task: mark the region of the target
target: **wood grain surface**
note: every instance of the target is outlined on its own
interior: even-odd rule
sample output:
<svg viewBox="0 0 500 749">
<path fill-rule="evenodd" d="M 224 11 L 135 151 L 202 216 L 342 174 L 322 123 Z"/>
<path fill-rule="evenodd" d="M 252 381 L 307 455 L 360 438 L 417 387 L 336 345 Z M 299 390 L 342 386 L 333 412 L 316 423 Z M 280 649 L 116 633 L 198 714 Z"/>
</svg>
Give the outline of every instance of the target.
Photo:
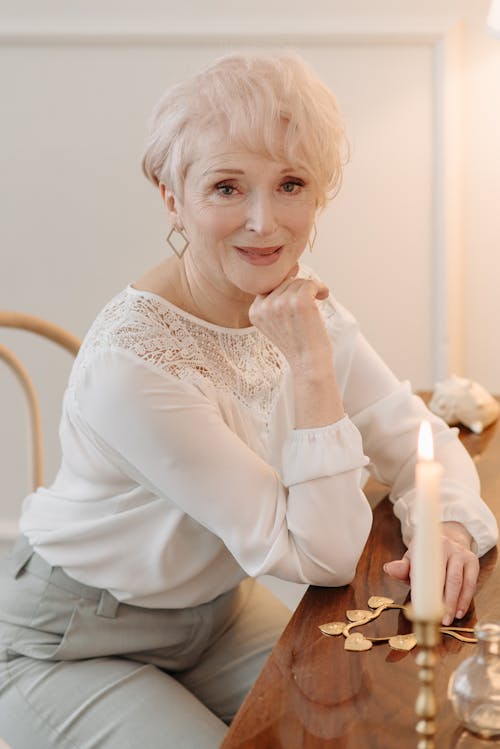
<svg viewBox="0 0 500 749">
<path fill-rule="evenodd" d="M 418 689 L 418 680 L 415 660 L 418 649 L 407 652 L 391 650 L 387 644 L 377 644 L 367 652 L 351 652 L 343 650 L 344 638 L 323 636 L 317 626 L 328 621 L 343 620 L 347 609 L 366 609 L 370 595 L 388 596 L 399 603 L 408 602 L 409 586 L 386 577 L 382 570 L 383 563 L 401 556 L 404 551 L 398 522 L 387 498 L 377 501 L 384 492 L 380 485 L 372 485 L 369 491 L 375 509 L 373 527 L 352 585 L 336 588 L 309 587 L 252 690 L 237 715 L 221 749 L 366 749 L 409 749 L 417 746 L 414 705 Z M 436 689 L 438 700 L 438 725 L 436 744 L 438 749 L 476 749 L 500 746 L 500 742 L 484 742 L 462 729 L 447 698 L 447 687 L 450 675 L 462 660 L 475 652 L 476 646 L 445 637 L 439 646 L 436 673 Z M 483 496 L 500 520 L 500 427 L 497 423 L 478 436 L 464 429 L 460 436 L 475 461 L 481 477 Z M 459 626 L 473 626 L 478 619 L 500 619 L 500 576 L 496 547 L 482 558 L 478 589 L 471 609 Z M 359 629 L 370 636 L 411 632 L 411 625 L 399 611 L 385 611 L 376 621 Z"/>
</svg>

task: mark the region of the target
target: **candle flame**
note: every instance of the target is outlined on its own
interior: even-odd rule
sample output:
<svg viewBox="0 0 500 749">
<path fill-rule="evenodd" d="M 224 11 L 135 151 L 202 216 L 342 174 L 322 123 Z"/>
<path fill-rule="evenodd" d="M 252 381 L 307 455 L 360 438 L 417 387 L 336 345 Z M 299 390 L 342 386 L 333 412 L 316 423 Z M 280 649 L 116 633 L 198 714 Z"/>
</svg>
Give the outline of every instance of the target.
<svg viewBox="0 0 500 749">
<path fill-rule="evenodd" d="M 423 421 L 420 427 L 418 441 L 418 454 L 420 459 L 431 461 L 434 459 L 434 453 L 432 433 L 431 427 L 429 421 Z"/>
</svg>

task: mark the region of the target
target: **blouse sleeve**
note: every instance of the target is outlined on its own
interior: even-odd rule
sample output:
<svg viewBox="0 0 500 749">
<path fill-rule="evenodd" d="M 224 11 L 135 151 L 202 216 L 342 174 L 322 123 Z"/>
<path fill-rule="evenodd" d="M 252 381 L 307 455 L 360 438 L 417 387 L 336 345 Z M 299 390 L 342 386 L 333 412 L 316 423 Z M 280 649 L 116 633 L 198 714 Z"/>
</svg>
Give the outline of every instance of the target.
<svg viewBox="0 0 500 749">
<path fill-rule="evenodd" d="M 413 514 L 415 495 L 414 481 L 418 432 L 422 420 L 428 420 L 432 426 L 436 459 L 444 466 L 444 475 L 441 486 L 442 521 L 458 521 L 468 529 L 477 544 L 477 553 L 479 557 L 496 544 L 498 537 L 497 523 L 493 514 L 481 498 L 478 474 L 471 458 L 459 439 L 457 429 L 452 429 L 426 407 L 422 399 L 412 393 L 409 383 L 400 383 L 355 327 L 350 350 L 348 371 L 344 372 L 345 379 L 344 404 L 347 411 L 362 434 L 364 449 L 370 460 L 369 470 L 382 482 L 391 487 L 390 498 L 394 504 L 394 512 L 401 522 L 403 538 L 407 545 L 413 534 L 414 523 Z"/>
<path fill-rule="evenodd" d="M 148 365 L 131 353 L 121 350 L 107 350 L 95 354 L 79 384 L 76 396 L 79 411 L 93 439 L 120 467 L 153 492 L 168 499 L 222 540 L 248 575 L 272 574 L 284 579 L 320 585 L 342 585 L 351 581 L 371 526 L 371 509 L 360 487 L 361 469 L 366 464 L 360 432 L 348 417 L 324 428 L 292 431 L 283 445 L 283 476 L 248 446 L 224 421 L 216 404 L 194 385 L 176 378 Z"/>
</svg>

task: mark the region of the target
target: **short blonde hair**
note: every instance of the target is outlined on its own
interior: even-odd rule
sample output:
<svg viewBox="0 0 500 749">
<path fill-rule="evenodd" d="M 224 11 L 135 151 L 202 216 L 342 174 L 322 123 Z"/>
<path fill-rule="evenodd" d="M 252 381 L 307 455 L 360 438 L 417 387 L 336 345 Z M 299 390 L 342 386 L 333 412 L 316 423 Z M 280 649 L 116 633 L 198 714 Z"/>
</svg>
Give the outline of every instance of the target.
<svg viewBox="0 0 500 749">
<path fill-rule="evenodd" d="M 302 166 L 311 176 L 318 194 L 318 206 L 323 206 L 328 198 L 335 196 L 341 185 L 343 167 L 347 160 L 349 151 L 342 119 L 335 96 L 308 65 L 296 54 L 232 54 L 219 58 L 210 66 L 166 91 L 153 110 L 142 163 L 144 173 L 153 184 L 163 183 L 178 196 L 182 196 L 184 180 L 192 156 L 197 134 L 215 126 L 221 127 L 229 142 L 237 142 L 252 151 L 288 161 L 292 165 Z"/>
</svg>

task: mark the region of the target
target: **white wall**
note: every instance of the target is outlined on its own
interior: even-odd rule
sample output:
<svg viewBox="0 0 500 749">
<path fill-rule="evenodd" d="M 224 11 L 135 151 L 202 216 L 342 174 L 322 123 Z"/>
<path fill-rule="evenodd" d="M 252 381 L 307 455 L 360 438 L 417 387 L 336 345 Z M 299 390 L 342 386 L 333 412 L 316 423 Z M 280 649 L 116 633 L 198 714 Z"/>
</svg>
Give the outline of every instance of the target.
<svg viewBox="0 0 500 749">
<path fill-rule="evenodd" d="M 140 173 L 139 165 L 145 120 L 164 86 L 231 48 L 291 46 L 303 54 L 338 94 L 354 149 L 342 193 L 320 219 L 317 249 L 304 259 L 320 271 L 339 297 L 356 314 L 369 338 L 397 373 L 423 389 L 451 370 L 475 378 L 491 390 L 500 393 L 500 360 L 496 347 L 500 303 L 496 285 L 500 270 L 498 200 L 500 193 L 500 158 L 497 143 L 500 121 L 500 41 L 487 36 L 484 26 L 488 2 L 460 0 L 311 0 L 307 3 L 255 0 L 251 3 L 149 0 L 80 0 L 51 2 L 4 0 L 0 4 L 0 77 L 1 97 L 0 182 L 0 307 L 21 309 L 53 319 L 81 336 L 107 298 L 163 256 L 165 225 L 159 200 Z M 15 523 L 20 499 L 28 489 L 23 425 L 12 426 L 23 405 L 17 385 L 4 368 L 0 368 L 0 434 L 3 493 L 0 509 L 0 535 Z M 26 340 L 20 345 L 32 362 L 44 361 L 39 378 L 44 394 L 49 478 L 57 467 L 56 413 L 70 361 L 68 356 Z"/>
<path fill-rule="evenodd" d="M 485 37 L 480 23 L 472 23 L 466 38 L 464 76 L 464 118 L 465 124 L 463 189 L 465 261 L 464 307 L 466 312 L 463 334 L 466 342 L 464 368 L 468 375 L 475 377 L 496 393 L 500 393 L 500 296 L 499 292 L 500 268 L 500 38 Z"/>
</svg>

